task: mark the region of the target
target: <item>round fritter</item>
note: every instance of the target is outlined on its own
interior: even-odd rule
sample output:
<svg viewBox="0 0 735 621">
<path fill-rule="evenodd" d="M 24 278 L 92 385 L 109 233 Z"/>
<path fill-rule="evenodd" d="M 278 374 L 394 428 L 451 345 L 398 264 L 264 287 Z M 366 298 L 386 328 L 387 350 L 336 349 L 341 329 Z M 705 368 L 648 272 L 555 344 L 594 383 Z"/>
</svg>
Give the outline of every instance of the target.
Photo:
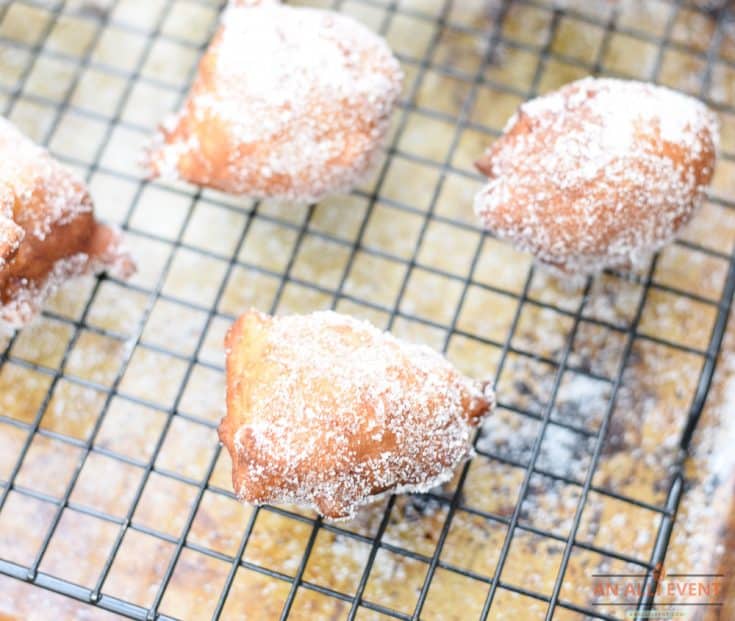
<svg viewBox="0 0 735 621">
<path fill-rule="evenodd" d="M 570 84 L 553 93 L 525 103 L 509 121 L 504 132 L 475 165 L 491 180 L 476 196 L 475 210 L 490 231 L 535 254 L 540 262 L 566 273 L 592 274 L 606 267 L 628 268 L 641 263 L 672 238 L 703 200 L 704 192 L 713 175 L 719 127 L 715 115 L 701 102 L 663 87 L 631 81 L 589 78 Z"/>
<path fill-rule="evenodd" d="M 351 189 L 364 176 L 378 155 L 389 126 L 390 114 L 400 93 L 402 76 L 399 64 L 383 40 L 352 19 L 330 11 L 288 7 L 270 1 L 257 6 L 234 3 L 224 14 L 221 26 L 199 66 L 199 72 L 182 110 L 164 123 L 147 152 L 146 165 L 151 175 L 177 178 L 234 194 L 312 203 L 327 194 Z"/>
<path fill-rule="evenodd" d="M 75 276 L 107 270 L 123 278 L 134 271 L 132 260 L 120 247 L 120 236 L 117 231 L 99 223 L 94 219 L 92 202 L 83 181 L 52 158 L 46 150 L 36 145 L 6 120 L 0 117 L 0 327 L 22 328 L 36 316 L 44 299 L 66 280 Z"/>
<path fill-rule="evenodd" d="M 252 503 L 291 503 L 309 505 L 331 519 L 352 517 L 357 507 L 388 491 L 423 491 L 449 479 L 455 467 L 471 454 L 472 430 L 492 407 L 494 396 L 489 386 L 462 376 L 442 356 L 427 347 L 406 344 L 366 323 L 327 310 L 303 316 L 273 317 L 251 310 L 236 322 L 227 335 L 227 414 L 219 426 L 219 436 L 233 459 L 233 486 L 238 497 Z"/>
</svg>

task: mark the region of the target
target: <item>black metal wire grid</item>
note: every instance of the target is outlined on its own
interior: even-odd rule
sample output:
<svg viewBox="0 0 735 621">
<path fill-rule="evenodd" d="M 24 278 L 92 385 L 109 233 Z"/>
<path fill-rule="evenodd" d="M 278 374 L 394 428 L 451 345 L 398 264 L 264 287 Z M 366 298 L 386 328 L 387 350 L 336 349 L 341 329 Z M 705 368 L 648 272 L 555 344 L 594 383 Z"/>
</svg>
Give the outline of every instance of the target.
<svg viewBox="0 0 735 621">
<path fill-rule="evenodd" d="M 5 115 L 11 115 L 19 101 L 32 102 L 50 115 L 40 141 L 48 144 L 69 111 L 97 122 L 104 128 L 97 145 L 85 159 L 60 154 L 64 160 L 85 170 L 88 181 L 100 172 L 136 185 L 122 224 L 129 233 L 170 248 L 156 281 L 151 287 L 98 278 L 77 318 L 47 310 L 46 316 L 68 327 L 71 334 L 59 364 L 53 368 L 14 354 L 15 336 L 0 355 L 0 370 L 11 364 L 49 377 L 48 389 L 30 423 L 0 413 L 0 422 L 28 432 L 15 466 L 0 484 L 0 513 L 12 491 L 52 505 L 54 514 L 30 565 L 0 559 L 0 573 L 134 619 L 171 619 L 160 610 L 163 599 L 183 550 L 189 549 L 230 564 L 230 569 L 214 608 L 213 619 L 221 615 L 238 569 L 245 568 L 290 585 L 279 618 L 288 618 L 300 588 L 345 602 L 351 621 L 365 608 L 396 619 L 420 619 L 437 569 L 447 570 L 485 584 L 487 592 L 480 618 L 487 619 L 499 591 L 509 591 L 545 603 L 547 620 L 562 610 L 601 620 L 618 618 L 562 599 L 561 593 L 573 549 L 583 549 L 651 571 L 664 557 L 683 487 L 681 464 L 671 480 L 664 505 L 650 504 L 595 485 L 593 479 L 634 344 L 645 339 L 700 358 L 701 370 L 680 445 L 686 450 L 705 401 L 727 323 L 735 282 L 735 251 L 726 252 L 682 239 L 677 245 L 726 263 L 726 278 L 717 300 L 656 281 L 656 258 L 643 276 L 615 275 L 643 286 L 631 323 L 622 326 L 584 314 L 593 283 L 589 281 L 574 311 L 533 297 L 534 269 L 529 269 L 520 293 L 480 282 L 474 277 L 487 235 L 479 234 L 467 274 L 458 275 L 424 263 L 419 258 L 422 241 L 433 222 L 445 223 L 462 230 L 477 232 L 476 227 L 436 210 L 443 187 L 450 175 L 474 178 L 453 161 L 464 131 L 469 128 L 492 139 L 499 131 L 475 121 L 471 114 L 482 85 L 491 85 L 497 92 L 528 98 L 538 93 L 546 64 L 558 61 L 583 72 L 614 74 L 604 61 L 609 41 L 615 32 L 657 49 L 648 79 L 658 81 L 667 50 L 681 50 L 702 62 L 700 96 L 721 112 L 735 113 L 733 106 L 709 97 L 713 74 L 719 67 L 735 71 L 735 64 L 720 57 L 726 23 L 732 18 L 726 5 L 707 11 L 682 1 L 666 0 L 668 18 L 658 35 L 620 24 L 615 8 L 592 14 L 535 0 L 489 3 L 487 30 L 462 22 L 461 1 L 444 0 L 425 4 L 375 0 L 359 0 L 359 4 L 382 11 L 381 33 L 389 30 L 394 19 L 406 18 L 431 27 L 424 57 L 399 56 L 413 78 L 402 102 L 388 156 L 372 188 L 355 192 L 366 204 L 354 237 L 347 240 L 312 226 L 318 206 L 309 207 L 299 222 L 272 215 L 258 203 L 244 210 L 247 218 L 230 253 L 223 254 L 187 243 L 183 235 L 203 194 L 176 187 L 166 189 L 189 203 L 174 240 L 136 227 L 131 219 L 148 184 L 135 175 L 110 167 L 103 155 L 118 128 L 149 132 L 123 116 L 137 83 L 183 96 L 187 84 L 174 85 L 147 75 L 145 69 L 156 44 L 163 42 L 200 54 L 207 38 L 193 42 L 167 32 L 167 23 L 176 2 L 161 0 L 152 29 L 118 19 L 115 10 L 124 0 L 112 0 L 100 9 L 67 1 L 20 0 L 0 7 L 0 42 L 5 49 L 17 49 L 29 58 L 14 83 L 0 86 Z M 496 515 L 463 504 L 462 491 L 471 465 L 464 466 L 452 495 L 430 494 L 430 498 L 446 507 L 446 516 L 433 554 L 420 554 L 383 540 L 395 501 L 391 497 L 375 534 L 368 536 L 284 509 L 271 507 L 256 508 L 247 521 L 235 555 L 222 554 L 187 538 L 205 492 L 232 497 L 232 493 L 209 483 L 221 449 L 215 450 L 200 481 L 155 464 L 174 416 L 203 423 L 180 409 L 185 387 L 197 368 L 222 369 L 201 355 L 210 329 L 216 321 L 234 318 L 219 308 L 230 277 L 239 266 L 268 277 L 276 283 L 270 310 L 276 311 L 290 283 L 330 297 L 332 307 L 345 300 L 385 314 L 389 329 L 401 318 L 442 331 L 445 352 L 456 335 L 499 349 L 496 379 L 501 377 L 511 354 L 545 362 L 553 367 L 550 396 L 539 413 L 500 400 L 500 406 L 540 424 L 527 464 L 478 449 L 479 455 L 525 470 L 518 497 L 511 515 Z M 589 437 L 594 447 L 589 468 L 581 481 L 546 470 L 537 463 L 564 375 L 568 370 L 610 385 L 610 396 L 600 428 L 592 432 L 554 419 L 553 423 Z M 118 530 L 105 563 L 91 588 L 39 570 L 65 510 L 72 510 L 116 525 Z M 648 561 L 576 538 L 589 493 L 601 494 L 661 516 L 655 545 Z M 105 584 L 127 531 L 139 531 L 175 546 L 150 606 L 144 607 L 105 593 Z M 123 518 L 73 502 L 72 494 L 89 456 L 96 453 L 141 469 L 141 480 Z M 166 421 L 148 460 L 136 460 L 94 443 L 115 397 L 164 411 Z M 713 311 L 712 329 L 705 349 L 671 341 L 639 330 L 648 297 L 655 290 L 690 300 Z M 260 511 L 273 512 L 311 527 L 301 562 L 292 576 L 243 559 Z M 454 516 L 461 510 L 507 527 L 493 575 L 481 575 L 441 559 Z M 307 564 L 321 530 L 367 543 L 371 548 L 354 595 L 343 593 L 305 579 Z M 560 567 L 550 595 L 501 580 L 515 534 L 522 531 L 546 538 L 564 547 Z M 368 581 L 380 549 L 426 564 L 427 571 L 413 610 L 409 614 L 366 599 Z M 120 385 L 138 347 L 179 359 L 186 368 L 172 406 L 164 408 L 126 392 Z M 197 489 L 179 536 L 166 535 L 133 520 L 147 481 L 153 472 Z M 16 480 L 35 438 L 41 436 L 78 448 L 80 456 L 60 498 L 21 485 Z M 104 394 L 103 406 L 86 439 L 81 440 L 41 427 L 41 420 L 59 382 L 64 380 Z M 520 522 L 521 508 L 535 474 L 579 488 L 579 498 L 567 536 Z M 159 299 L 199 312 L 205 318 L 191 354 L 184 354 L 143 341 L 145 325 Z M 167 293 L 165 284 L 180 249 L 220 262 L 224 270 L 209 306 Z M 497 341 L 460 329 L 460 315 L 471 287 L 518 300 L 506 339 Z M 128 344 L 117 372 L 107 386 L 67 373 L 66 366 L 79 339 L 88 332 Z M 572 321 L 563 347 L 556 358 L 532 353 L 512 344 L 524 307 L 552 310 Z M 422 220 L 412 252 L 404 257 L 363 244 L 370 217 L 379 202 Z M 446 323 L 410 312 L 402 305 L 413 272 L 419 270 L 458 284 L 460 291 L 456 308 Z M 132 335 L 121 335 L 88 321 L 96 297 L 106 281 L 144 295 L 146 303 Z M 572 363 L 575 336 L 583 322 L 609 329 L 625 339 L 616 373 L 609 377 Z M 405 269 L 393 304 L 381 304 L 352 293 L 347 286 L 350 271 L 362 255 L 401 265 Z M 438 178 L 425 210 L 380 195 L 393 157 L 435 169 Z M 299 252 L 309 235 L 341 246 L 349 255 L 335 286 L 329 288 L 292 274 Z M 269 221 L 292 231 L 294 241 L 283 269 L 275 270 L 244 262 L 239 256 L 253 224 Z M 452 125 L 451 145 L 440 162 L 405 150 L 400 145 L 413 111 Z M 72 95 L 89 67 L 116 77 L 125 84 L 109 113 L 78 107 Z M 90 55 L 109 24 L 144 41 L 132 70 L 96 63 Z M 596 59 L 591 63 L 555 52 L 553 43 L 564 19 L 575 19 L 603 32 Z M 484 36 L 487 42 L 477 69 L 470 74 L 436 60 L 435 51 L 446 33 Z M 424 77 L 431 71 L 464 83 L 466 96 L 453 114 L 419 106 L 417 99 Z M 528 88 L 522 90 L 487 75 L 502 47 L 533 54 L 537 61 Z M 39 60 L 49 58 L 67 66 L 72 74 L 59 99 L 27 91 L 27 85 Z M 89 21 L 94 31 L 78 55 L 46 45 L 58 25 L 70 14 Z M 507 14 L 519 6 L 536 11 L 548 22 L 539 45 L 517 40 L 504 31 Z M 697 51 L 671 37 L 683 10 L 696 13 L 716 23 L 712 38 Z M 16 6 L 28 7 L 46 16 L 32 42 L 4 38 L 2 25 Z M 242 208 L 208 196 L 210 202 L 242 214 Z M 713 196 L 712 201 L 726 210 L 735 207 L 734 201 Z M 639 609 L 646 610 L 653 602 L 641 599 Z M 331 5 L 340 9 L 345 2 L 337 0 Z"/>
</svg>

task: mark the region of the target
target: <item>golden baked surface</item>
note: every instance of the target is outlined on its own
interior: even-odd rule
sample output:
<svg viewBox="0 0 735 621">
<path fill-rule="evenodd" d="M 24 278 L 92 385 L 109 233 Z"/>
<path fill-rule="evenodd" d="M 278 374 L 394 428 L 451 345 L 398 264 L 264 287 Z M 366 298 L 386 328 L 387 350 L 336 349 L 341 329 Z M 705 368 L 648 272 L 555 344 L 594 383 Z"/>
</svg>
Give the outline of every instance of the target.
<svg viewBox="0 0 735 621">
<path fill-rule="evenodd" d="M 270 3 L 259 7 L 233 6 L 224 13 L 221 27 L 199 65 L 199 74 L 181 111 L 164 122 L 146 157 L 150 174 L 172 177 L 236 194 L 314 202 L 326 194 L 349 190 L 363 178 L 379 151 L 388 127 L 390 114 L 400 92 L 402 76 L 398 63 L 383 40 L 355 21 L 333 12 L 304 8 L 293 8 Z"/>
<path fill-rule="evenodd" d="M 387 491 L 425 491 L 449 479 L 457 465 L 470 455 L 472 432 L 495 401 L 491 389 L 460 375 L 446 360 L 428 347 L 405 344 L 365 322 L 331 312 L 274 318 L 253 310 L 240 317 L 227 335 L 227 414 L 219 428 L 219 435 L 233 459 L 233 487 L 240 498 L 252 503 L 288 503 L 312 506 L 330 518 L 353 518 L 356 508 Z"/>
<path fill-rule="evenodd" d="M 132 261 L 120 248 L 119 232 L 95 221 L 91 199 L 81 179 L 57 162 L 43 149 L 37 146 L 4 118 L 0 117 L 0 327 L 20 328 L 29 323 L 39 312 L 43 301 L 67 279 L 108 269 L 122 277 L 130 274 L 134 269 Z"/>
<path fill-rule="evenodd" d="M 562 87 L 559 91 L 525 102 L 507 123 L 503 136 L 491 146 L 475 166 L 490 179 L 475 199 L 475 211 L 492 232 L 535 254 L 541 262 L 569 273 L 595 273 L 606 267 L 625 268 L 640 265 L 675 234 L 702 202 L 705 189 L 712 177 L 719 130 L 716 117 L 702 102 L 665 88 L 635 81 L 587 78 Z"/>
</svg>

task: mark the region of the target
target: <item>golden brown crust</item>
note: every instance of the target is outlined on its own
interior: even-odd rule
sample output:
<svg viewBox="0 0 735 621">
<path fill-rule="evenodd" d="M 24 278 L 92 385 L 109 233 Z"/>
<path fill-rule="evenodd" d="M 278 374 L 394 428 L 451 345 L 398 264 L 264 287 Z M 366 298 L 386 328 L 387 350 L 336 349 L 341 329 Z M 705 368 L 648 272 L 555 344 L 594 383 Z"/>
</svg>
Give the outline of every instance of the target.
<svg viewBox="0 0 735 621">
<path fill-rule="evenodd" d="M 212 187 L 229 193 L 312 202 L 328 193 L 350 189 L 369 168 L 388 129 L 389 116 L 400 91 L 401 74 L 399 64 L 381 39 L 351 19 L 324 10 L 285 7 L 269 2 L 255 7 L 235 2 L 224 15 L 222 25 L 200 63 L 198 75 L 181 112 L 164 123 L 146 154 L 146 166 L 152 176 L 175 176 L 195 184 Z"/>
<path fill-rule="evenodd" d="M 571 273 L 593 273 L 605 267 L 627 267 L 641 262 L 665 243 L 689 220 L 713 174 L 717 136 L 717 120 L 701 102 L 666 89 L 642 83 L 590 78 L 563 87 L 559 91 L 524 104 L 510 122 L 502 135 L 475 164 L 491 181 L 477 196 L 475 209 L 489 229 L 535 255 L 543 263 Z"/>
<path fill-rule="evenodd" d="M 12 218 L 4 216 L 0 214 L 0 266 L 8 261 L 16 254 L 24 236 L 24 232 L 22 228 L 15 223 Z"/>
<path fill-rule="evenodd" d="M 291 502 L 315 506 L 323 515 L 333 518 L 351 517 L 356 508 L 388 490 L 423 490 L 447 479 L 457 465 L 469 455 L 472 430 L 492 406 L 492 392 L 480 383 L 464 378 L 440 356 L 427 348 L 405 344 L 365 323 L 327 311 L 310 315 L 275 318 L 251 310 L 235 322 L 227 336 L 227 414 L 219 428 L 220 438 L 233 459 L 233 487 L 240 498 L 252 503 Z"/>
<path fill-rule="evenodd" d="M 0 322 L 16 328 L 26 325 L 37 313 L 43 300 L 55 287 L 68 278 L 109 268 L 122 277 L 128 275 L 134 270 L 132 259 L 119 249 L 120 240 L 118 232 L 95 221 L 91 199 L 82 181 L 52 158 L 46 151 L 35 145 L 4 119 L 0 118 L 0 206 Z"/>
</svg>

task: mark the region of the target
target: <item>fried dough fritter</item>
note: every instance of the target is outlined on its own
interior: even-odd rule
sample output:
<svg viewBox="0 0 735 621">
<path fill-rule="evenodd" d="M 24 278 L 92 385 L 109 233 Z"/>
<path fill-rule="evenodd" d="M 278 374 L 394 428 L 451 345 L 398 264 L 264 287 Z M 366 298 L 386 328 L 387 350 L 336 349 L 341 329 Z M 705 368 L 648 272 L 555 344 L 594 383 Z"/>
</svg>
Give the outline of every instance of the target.
<svg viewBox="0 0 735 621">
<path fill-rule="evenodd" d="M 627 269 L 642 263 L 671 239 L 701 203 L 713 174 L 719 128 L 715 115 L 701 102 L 666 88 L 633 81 L 588 78 L 570 84 L 553 93 L 525 103 L 509 121 L 504 132 L 475 165 L 490 181 L 476 196 L 475 211 L 489 230 L 534 254 L 541 263 L 568 274 L 592 274 L 608 267 Z"/>
<path fill-rule="evenodd" d="M 407 344 L 363 321 L 327 311 L 300 316 L 272 317 L 251 309 L 234 324 L 227 337 L 227 414 L 219 426 L 219 437 L 232 456 L 234 490 L 240 499 L 253 503 L 291 503 L 312 506 L 328 518 L 350 518 L 358 506 L 370 502 L 384 492 L 423 491 L 449 479 L 454 469 L 471 454 L 472 431 L 495 402 L 489 386 L 462 376 L 442 356 L 427 347 Z"/>
<path fill-rule="evenodd" d="M 123 278 L 135 270 L 131 257 L 122 250 L 119 232 L 94 220 L 92 201 L 82 180 L 51 157 L 47 151 L 35 144 L 4 118 L 0 117 L 0 325 L 14 329 L 23 328 L 37 315 L 43 302 L 60 284 L 73 277 L 105 270 Z"/>
<path fill-rule="evenodd" d="M 375 162 L 389 126 L 390 116 L 401 90 L 402 72 L 385 41 L 352 19 L 330 11 L 282 6 L 272 1 L 258 5 L 235 2 L 226 10 L 219 30 L 200 63 L 198 74 L 182 110 L 164 122 L 146 153 L 145 165 L 152 177 L 173 177 L 233 194 L 313 203 L 327 194 L 349 190 L 361 180 Z"/>
</svg>

